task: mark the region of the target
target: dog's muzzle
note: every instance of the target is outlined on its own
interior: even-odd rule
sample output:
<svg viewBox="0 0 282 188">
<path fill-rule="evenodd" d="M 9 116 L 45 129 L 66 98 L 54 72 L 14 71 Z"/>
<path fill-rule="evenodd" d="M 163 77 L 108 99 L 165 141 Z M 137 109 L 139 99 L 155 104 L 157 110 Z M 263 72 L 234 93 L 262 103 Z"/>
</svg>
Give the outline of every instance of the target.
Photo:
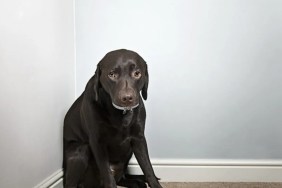
<svg viewBox="0 0 282 188">
<path fill-rule="evenodd" d="M 125 112 L 128 111 L 132 112 L 134 108 L 135 108 L 139 106 L 139 103 L 133 106 L 128 107 L 124 107 L 116 105 L 117 104 L 112 103 L 112 104 L 116 109 L 123 110 L 123 114 L 127 113 Z"/>
</svg>

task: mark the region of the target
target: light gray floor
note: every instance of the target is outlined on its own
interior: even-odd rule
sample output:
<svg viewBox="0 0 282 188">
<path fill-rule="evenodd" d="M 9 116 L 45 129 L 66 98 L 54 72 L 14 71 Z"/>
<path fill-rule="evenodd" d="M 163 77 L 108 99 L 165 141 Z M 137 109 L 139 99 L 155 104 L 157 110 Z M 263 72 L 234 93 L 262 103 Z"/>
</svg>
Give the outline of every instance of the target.
<svg viewBox="0 0 282 188">
<path fill-rule="evenodd" d="M 162 183 L 163 187 L 164 188 L 282 188 L 282 182 L 280 183 Z"/>
<path fill-rule="evenodd" d="M 187 182 L 183 183 L 162 183 L 163 188 L 282 188 L 282 182 L 280 183 L 214 183 L 190 183 Z M 123 187 L 118 187 L 121 188 Z"/>
</svg>

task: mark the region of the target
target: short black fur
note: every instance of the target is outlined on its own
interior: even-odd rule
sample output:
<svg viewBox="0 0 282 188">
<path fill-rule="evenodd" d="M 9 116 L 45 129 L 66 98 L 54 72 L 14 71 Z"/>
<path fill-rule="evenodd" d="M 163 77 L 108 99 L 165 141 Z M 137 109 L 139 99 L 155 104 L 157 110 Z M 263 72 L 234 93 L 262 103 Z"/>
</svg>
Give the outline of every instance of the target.
<svg viewBox="0 0 282 188">
<path fill-rule="evenodd" d="M 100 61 L 94 75 L 88 82 L 84 92 L 74 103 L 66 114 L 64 122 L 64 151 L 63 155 L 64 185 L 65 188 L 116 188 L 118 185 L 133 188 L 142 188 L 147 187 L 146 182 L 153 188 L 162 188 L 155 175 L 149 159 L 148 150 L 144 133 L 146 114 L 144 105 L 140 93 L 141 91 L 143 99 L 147 99 L 148 79 L 148 74 L 146 62 L 136 53 L 132 51 L 122 49 L 110 52 Z M 127 168 L 130 158 L 134 153 L 144 175 L 139 176 L 126 174 Z M 119 67 L 122 72 L 113 76 L 111 72 L 114 67 Z M 128 109 L 123 111 L 114 107 L 113 103 L 123 108 Z M 128 66 L 134 67 L 133 70 L 128 68 Z M 138 75 L 140 71 L 142 76 Z M 131 108 L 137 105 L 137 108 Z M 139 71 L 137 73 L 131 71 Z"/>
</svg>

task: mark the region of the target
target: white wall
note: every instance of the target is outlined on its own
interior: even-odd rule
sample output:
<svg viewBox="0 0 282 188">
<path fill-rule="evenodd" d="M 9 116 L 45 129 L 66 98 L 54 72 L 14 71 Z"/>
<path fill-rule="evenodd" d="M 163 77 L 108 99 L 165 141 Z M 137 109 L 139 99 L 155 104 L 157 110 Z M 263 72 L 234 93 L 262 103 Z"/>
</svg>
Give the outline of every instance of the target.
<svg viewBox="0 0 282 188">
<path fill-rule="evenodd" d="M 61 169 L 62 159 L 62 127 L 64 115 L 74 99 L 74 37 L 73 2 L 66 0 L 28 0 L 22 1 L 18 0 L 0 1 L 0 84 L 1 88 L 0 97 L 0 170 L 0 187 L 11 188 L 29 188 L 34 186 L 59 169 Z"/>
<path fill-rule="evenodd" d="M 93 75 L 97 63 L 108 51 L 121 48 L 136 50 L 148 63 L 150 76 L 149 97 L 146 103 L 148 114 L 147 127 L 146 132 L 149 144 L 151 158 L 156 159 L 220 159 L 231 160 L 240 159 L 244 160 L 257 159 L 277 160 L 282 158 L 282 141 L 281 137 L 282 129 L 282 42 L 282 1 L 270 0 L 252 0 L 246 1 L 231 0 L 227 1 L 217 0 L 175 0 L 133 1 L 129 0 L 113 1 L 84 0 L 76 2 L 77 64 L 76 75 L 77 96 L 82 92 L 89 78 Z"/>
<path fill-rule="evenodd" d="M 38 1 L 34 0 L 11 0 L 0 2 L 0 107 L 0 169 L 0 187 L 10 188 L 19 187 L 32 187 L 61 168 L 62 152 L 62 124 L 64 115 L 74 99 L 75 81 L 77 96 L 82 92 L 87 81 L 94 72 L 97 62 L 110 50 L 121 48 L 131 49 L 140 53 L 148 63 L 150 74 L 149 99 L 146 103 L 148 114 L 147 127 L 146 131 L 152 160 L 157 163 L 179 159 L 202 159 L 206 162 L 213 159 L 233 160 L 237 159 L 282 160 L 282 142 L 281 138 L 282 108 L 282 54 L 282 13 L 280 9 L 282 2 L 273 0 L 243 1 L 195 0 L 185 1 L 175 0 L 133 1 L 76 1 L 77 64 L 74 72 L 74 43 L 73 1 L 61 0 Z"/>
</svg>

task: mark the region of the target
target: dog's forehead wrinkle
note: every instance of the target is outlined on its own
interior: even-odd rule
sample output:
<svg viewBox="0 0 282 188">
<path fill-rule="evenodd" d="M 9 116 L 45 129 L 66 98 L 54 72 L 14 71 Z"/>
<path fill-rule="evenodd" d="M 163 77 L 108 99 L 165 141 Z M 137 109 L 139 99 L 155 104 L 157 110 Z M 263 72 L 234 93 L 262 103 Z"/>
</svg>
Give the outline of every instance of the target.
<svg viewBox="0 0 282 188">
<path fill-rule="evenodd" d="M 114 52 L 108 54 L 100 63 L 100 67 L 104 70 L 110 71 L 113 70 L 118 67 L 122 69 L 126 69 L 129 67 L 133 68 L 134 69 L 141 69 L 141 70 L 145 69 L 146 63 L 143 62 L 145 62 L 138 54 L 134 53 L 130 53 L 130 51 L 127 53 L 126 54 L 117 52 L 114 51 Z"/>
<path fill-rule="evenodd" d="M 120 74 L 120 72 L 126 75 L 133 71 L 133 70 L 138 69 L 139 69 L 139 67 L 135 62 L 130 60 L 131 61 L 122 61 L 115 64 L 111 67 L 109 67 L 109 71 L 112 71 L 110 70 L 117 72 L 119 72 Z"/>
<path fill-rule="evenodd" d="M 120 66 L 124 67 L 135 66 L 136 66 L 136 61 L 135 60 L 130 58 L 131 59 L 125 59 L 119 62 Z"/>
<path fill-rule="evenodd" d="M 135 61 L 130 59 L 131 60 L 128 60 L 124 61 L 120 59 L 116 61 L 112 61 L 108 63 L 103 63 L 101 66 L 102 69 L 108 71 L 113 71 L 124 70 L 126 71 L 128 69 L 134 69 L 139 67 Z"/>
</svg>

